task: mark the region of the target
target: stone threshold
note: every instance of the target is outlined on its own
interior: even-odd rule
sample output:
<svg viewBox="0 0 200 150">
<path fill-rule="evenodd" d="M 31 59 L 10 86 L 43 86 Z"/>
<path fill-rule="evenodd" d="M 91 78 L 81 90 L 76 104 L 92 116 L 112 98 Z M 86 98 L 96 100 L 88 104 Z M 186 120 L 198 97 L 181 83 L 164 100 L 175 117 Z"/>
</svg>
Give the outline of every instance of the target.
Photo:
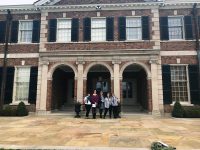
<svg viewBox="0 0 200 150">
<path fill-rule="evenodd" d="M 112 147 L 79 147 L 63 146 L 33 146 L 35 145 L 31 146 L 27 146 L 11 145 L 1 145 L 0 143 L 0 148 L 9 149 L 26 149 L 39 150 L 43 149 L 54 150 L 58 149 L 61 150 L 151 150 L 148 148 L 128 148 Z"/>
</svg>

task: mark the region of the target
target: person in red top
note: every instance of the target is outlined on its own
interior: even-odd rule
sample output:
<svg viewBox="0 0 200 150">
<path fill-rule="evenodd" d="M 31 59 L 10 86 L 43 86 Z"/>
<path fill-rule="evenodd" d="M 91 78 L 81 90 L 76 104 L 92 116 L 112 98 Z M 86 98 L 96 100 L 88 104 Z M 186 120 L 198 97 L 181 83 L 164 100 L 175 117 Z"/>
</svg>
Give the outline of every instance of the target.
<svg viewBox="0 0 200 150">
<path fill-rule="evenodd" d="M 92 96 L 91 97 L 92 109 L 93 119 L 96 119 L 96 108 L 99 101 L 99 95 L 98 97 L 97 92 L 95 89 L 94 92 Z"/>
</svg>

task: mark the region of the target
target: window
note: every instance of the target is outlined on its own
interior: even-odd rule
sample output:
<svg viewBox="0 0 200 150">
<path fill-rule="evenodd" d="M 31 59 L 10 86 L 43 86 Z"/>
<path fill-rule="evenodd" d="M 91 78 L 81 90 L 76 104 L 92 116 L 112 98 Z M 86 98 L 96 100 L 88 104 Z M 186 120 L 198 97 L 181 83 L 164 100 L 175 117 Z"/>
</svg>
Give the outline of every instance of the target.
<svg viewBox="0 0 200 150">
<path fill-rule="evenodd" d="M 173 101 L 188 102 L 189 95 L 188 92 L 188 84 L 187 80 L 188 82 L 187 67 L 185 66 L 171 66 L 171 78 L 172 94 L 172 99 Z"/>
<path fill-rule="evenodd" d="M 94 41 L 106 41 L 106 19 L 104 18 L 92 18 L 91 23 L 91 40 Z"/>
<path fill-rule="evenodd" d="M 169 39 L 173 40 L 174 39 L 183 39 L 184 35 L 183 34 L 183 17 L 168 17 L 168 21 L 169 35 Z"/>
<path fill-rule="evenodd" d="M 122 84 L 123 94 L 123 98 L 132 98 L 133 97 L 132 94 L 132 83 L 130 82 L 123 82 Z"/>
<path fill-rule="evenodd" d="M 67 42 L 71 41 L 71 19 L 59 19 L 57 22 L 57 41 L 60 42 Z"/>
<path fill-rule="evenodd" d="M 18 67 L 16 68 L 15 81 L 15 92 L 16 90 L 15 97 L 16 95 L 15 101 L 28 101 L 29 91 L 30 74 L 30 68 L 28 67 Z"/>
<path fill-rule="evenodd" d="M 32 42 L 32 35 L 33 25 L 33 21 L 20 21 L 19 24 L 19 42 L 23 42 L 28 43 Z"/>
<path fill-rule="evenodd" d="M 126 39 L 129 40 L 141 40 L 142 38 L 142 28 L 141 17 L 127 17 L 126 20 Z"/>
</svg>

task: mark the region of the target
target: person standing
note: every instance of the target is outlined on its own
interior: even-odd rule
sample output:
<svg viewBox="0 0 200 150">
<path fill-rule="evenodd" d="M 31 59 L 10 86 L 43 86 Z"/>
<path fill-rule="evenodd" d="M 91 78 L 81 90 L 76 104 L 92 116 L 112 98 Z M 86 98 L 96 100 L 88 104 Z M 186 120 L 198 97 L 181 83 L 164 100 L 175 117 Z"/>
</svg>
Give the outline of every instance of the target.
<svg viewBox="0 0 200 150">
<path fill-rule="evenodd" d="M 100 93 L 99 106 L 100 119 L 101 118 L 102 118 L 103 111 L 105 107 L 104 104 L 105 100 L 102 90 Z"/>
<path fill-rule="evenodd" d="M 91 97 L 89 93 L 88 94 L 84 99 L 84 103 L 86 108 L 86 118 L 90 117 L 89 116 L 89 115 L 91 108 L 91 104 L 92 106 L 91 101 Z"/>
<path fill-rule="evenodd" d="M 104 120 L 106 116 L 108 111 L 109 111 L 109 116 L 111 119 L 112 113 L 112 107 L 111 103 L 112 99 L 111 98 L 110 93 L 107 93 L 107 95 L 104 102 L 105 109 L 104 114 L 104 118 L 103 116 Z"/>
<path fill-rule="evenodd" d="M 96 119 L 96 108 L 99 101 L 99 95 L 98 97 L 97 92 L 95 89 L 94 92 L 92 96 L 91 97 L 92 109 L 93 119 Z"/>
<path fill-rule="evenodd" d="M 118 98 L 114 95 L 116 94 L 113 94 L 112 99 L 113 115 L 115 119 L 118 118 Z"/>
</svg>

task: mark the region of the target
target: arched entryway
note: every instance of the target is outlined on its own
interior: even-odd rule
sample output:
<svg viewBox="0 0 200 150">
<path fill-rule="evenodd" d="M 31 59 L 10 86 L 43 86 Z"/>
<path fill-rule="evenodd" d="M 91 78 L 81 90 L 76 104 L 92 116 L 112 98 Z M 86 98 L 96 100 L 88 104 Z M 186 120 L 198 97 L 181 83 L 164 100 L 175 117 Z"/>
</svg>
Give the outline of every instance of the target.
<svg viewBox="0 0 200 150">
<path fill-rule="evenodd" d="M 92 66 L 91 66 L 88 71 L 87 75 L 86 88 L 86 93 L 84 94 L 88 93 L 92 93 L 94 89 L 96 89 L 98 94 L 99 94 L 100 91 L 103 91 L 104 95 L 108 94 L 106 93 L 108 92 L 112 92 L 111 84 L 112 85 L 111 79 L 111 75 L 110 70 L 105 66 L 100 64 L 96 64 Z"/>
<path fill-rule="evenodd" d="M 52 78 L 52 91 L 51 106 L 51 110 L 54 111 L 73 111 L 74 105 L 74 99 L 76 94 L 75 87 L 75 75 L 74 71 L 70 66 L 64 65 L 58 65 L 60 66 L 56 67 L 53 73 Z"/>
<path fill-rule="evenodd" d="M 130 64 L 123 69 L 122 77 L 121 90 L 121 97 L 122 111 L 126 113 L 131 112 L 148 112 L 149 108 L 148 97 L 148 76 L 146 71 L 141 65 L 135 64 Z"/>
</svg>

